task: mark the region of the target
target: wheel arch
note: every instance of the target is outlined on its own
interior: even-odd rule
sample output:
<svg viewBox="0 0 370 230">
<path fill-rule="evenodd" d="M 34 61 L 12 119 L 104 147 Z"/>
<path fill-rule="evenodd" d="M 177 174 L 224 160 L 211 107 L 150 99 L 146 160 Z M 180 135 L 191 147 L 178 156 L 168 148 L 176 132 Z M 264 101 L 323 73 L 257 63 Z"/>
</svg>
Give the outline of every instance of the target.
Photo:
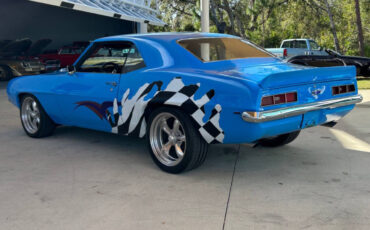
<svg viewBox="0 0 370 230">
<path fill-rule="evenodd" d="M 44 110 L 44 111 L 50 119 L 52 121 L 55 123 L 56 123 L 55 121 L 46 110 L 44 105 L 41 100 L 37 97 L 38 96 L 34 94 L 29 92 L 19 92 L 17 96 L 17 100 L 18 108 L 21 108 L 21 104 L 22 100 L 25 96 L 29 96 L 34 97 L 41 106 L 42 108 L 40 109 Z"/>
<path fill-rule="evenodd" d="M 202 120 L 201 125 L 198 120 L 197 122 L 196 116 L 192 116 L 192 113 L 181 107 L 176 105 L 171 105 L 160 103 L 155 103 L 148 105 L 144 113 L 144 118 L 148 126 L 149 117 L 151 113 L 160 108 L 173 108 L 178 110 L 185 114 L 189 117 L 193 127 L 195 128 L 196 132 L 198 132 L 205 142 L 212 144 L 219 143 L 223 143 L 224 135 L 224 130 L 213 122 L 211 122 L 211 118 L 215 113 L 219 113 L 221 110 L 216 111 L 216 109 L 220 105 L 217 105 L 213 108 L 211 117 L 205 122 L 204 123 L 203 118 L 197 118 Z M 217 132 L 216 135 L 214 132 Z M 212 129 L 213 131 L 212 133 L 211 131 Z"/>
<path fill-rule="evenodd" d="M 16 98 L 18 107 L 20 108 L 21 107 L 21 103 L 23 98 L 28 95 L 33 97 L 37 99 L 37 100 L 41 105 L 41 103 L 35 95 L 31 93 L 27 92 L 21 92 L 17 94 Z"/>
<path fill-rule="evenodd" d="M 144 117 L 147 124 L 148 124 L 149 118 L 152 113 L 156 110 L 162 108 L 171 108 L 176 109 L 182 112 L 188 116 L 189 116 L 191 121 L 192 121 L 193 127 L 197 129 L 198 133 L 199 131 L 197 128 L 196 122 L 189 113 L 179 106 L 173 105 L 169 105 L 161 103 L 150 103 L 146 108 L 144 112 Z"/>
</svg>

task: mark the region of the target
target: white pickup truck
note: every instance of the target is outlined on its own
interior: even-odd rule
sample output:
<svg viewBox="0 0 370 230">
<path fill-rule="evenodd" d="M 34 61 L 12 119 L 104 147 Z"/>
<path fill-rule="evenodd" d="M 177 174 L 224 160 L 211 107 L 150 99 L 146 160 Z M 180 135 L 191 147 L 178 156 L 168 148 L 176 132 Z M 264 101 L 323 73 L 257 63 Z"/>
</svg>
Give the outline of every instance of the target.
<svg viewBox="0 0 370 230">
<path fill-rule="evenodd" d="M 310 39 L 287 39 L 282 41 L 280 48 L 266 48 L 266 50 L 281 58 L 288 58 L 299 55 L 328 55 L 314 40 Z"/>
</svg>

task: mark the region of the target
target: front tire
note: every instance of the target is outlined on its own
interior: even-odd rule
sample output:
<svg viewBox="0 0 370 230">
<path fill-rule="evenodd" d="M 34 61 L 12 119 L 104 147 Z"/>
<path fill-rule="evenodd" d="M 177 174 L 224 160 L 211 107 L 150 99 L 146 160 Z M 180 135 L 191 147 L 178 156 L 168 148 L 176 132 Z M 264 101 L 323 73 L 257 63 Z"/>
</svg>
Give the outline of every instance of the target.
<svg viewBox="0 0 370 230">
<path fill-rule="evenodd" d="M 193 169 L 201 165 L 204 161 L 207 155 L 208 145 L 200 135 L 198 131 L 195 129 L 190 117 L 184 114 L 179 110 L 172 108 L 165 108 L 156 109 L 150 116 L 148 120 L 147 133 L 147 140 L 151 156 L 153 160 L 163 171 L 176 174 L 185 171 Z"/>
<path fill-rule="evenodd" d="M 271 138 L 267 138 L 259 140 L 258 143 L 259 145 L 267 147 L 276 147 L 288 144 L 295 140 L 298 136 L 300 132 L 301 131 L 297 131 L 285 134 L 284 134 Z"/>
<path fill-rule="evenodd" d="M 56 127 L 54 123 L 46 113 L 37 99 L 30 95 L 28 95 L 23 97 L 21 101 L 20 116 L 23 128 L 27 135 L 34 138 L 39 138 L 49 136 L 52 134 Z"/>
</svg>

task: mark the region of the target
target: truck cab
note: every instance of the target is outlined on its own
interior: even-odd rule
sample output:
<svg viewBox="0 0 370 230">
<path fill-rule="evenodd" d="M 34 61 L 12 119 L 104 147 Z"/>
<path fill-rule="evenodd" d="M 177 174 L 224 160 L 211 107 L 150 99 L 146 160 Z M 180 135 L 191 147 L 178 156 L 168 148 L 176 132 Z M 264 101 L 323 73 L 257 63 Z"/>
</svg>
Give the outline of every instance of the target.
<svg viewBox="0 0 370 230">
<path fill-rule="evenodd" d="M 280 48 L 267 48 L 266 50 L 274 54 L 279 57 L 284 58 L 288 58 L 299 55 L 327 55 L 327 54 L 314 40 L 310 39 L 287 39 L 282 41 Z"/>
</svg>

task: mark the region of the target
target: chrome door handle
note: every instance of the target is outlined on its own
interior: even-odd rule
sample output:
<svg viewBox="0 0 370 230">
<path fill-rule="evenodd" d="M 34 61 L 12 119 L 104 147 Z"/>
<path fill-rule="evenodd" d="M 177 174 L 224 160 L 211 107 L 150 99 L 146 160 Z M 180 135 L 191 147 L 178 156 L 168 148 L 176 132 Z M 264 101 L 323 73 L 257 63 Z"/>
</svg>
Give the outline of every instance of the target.
<svg viewBox="0 0 370 230">
<path fill-rule="evenodd" d="M 112 85 L 110 86 L 116 87 L 117 86 L 117 82 L 113 82 L 115 81 L 111 82 L 106 82 L 107 85 Z"/>
</svg>

